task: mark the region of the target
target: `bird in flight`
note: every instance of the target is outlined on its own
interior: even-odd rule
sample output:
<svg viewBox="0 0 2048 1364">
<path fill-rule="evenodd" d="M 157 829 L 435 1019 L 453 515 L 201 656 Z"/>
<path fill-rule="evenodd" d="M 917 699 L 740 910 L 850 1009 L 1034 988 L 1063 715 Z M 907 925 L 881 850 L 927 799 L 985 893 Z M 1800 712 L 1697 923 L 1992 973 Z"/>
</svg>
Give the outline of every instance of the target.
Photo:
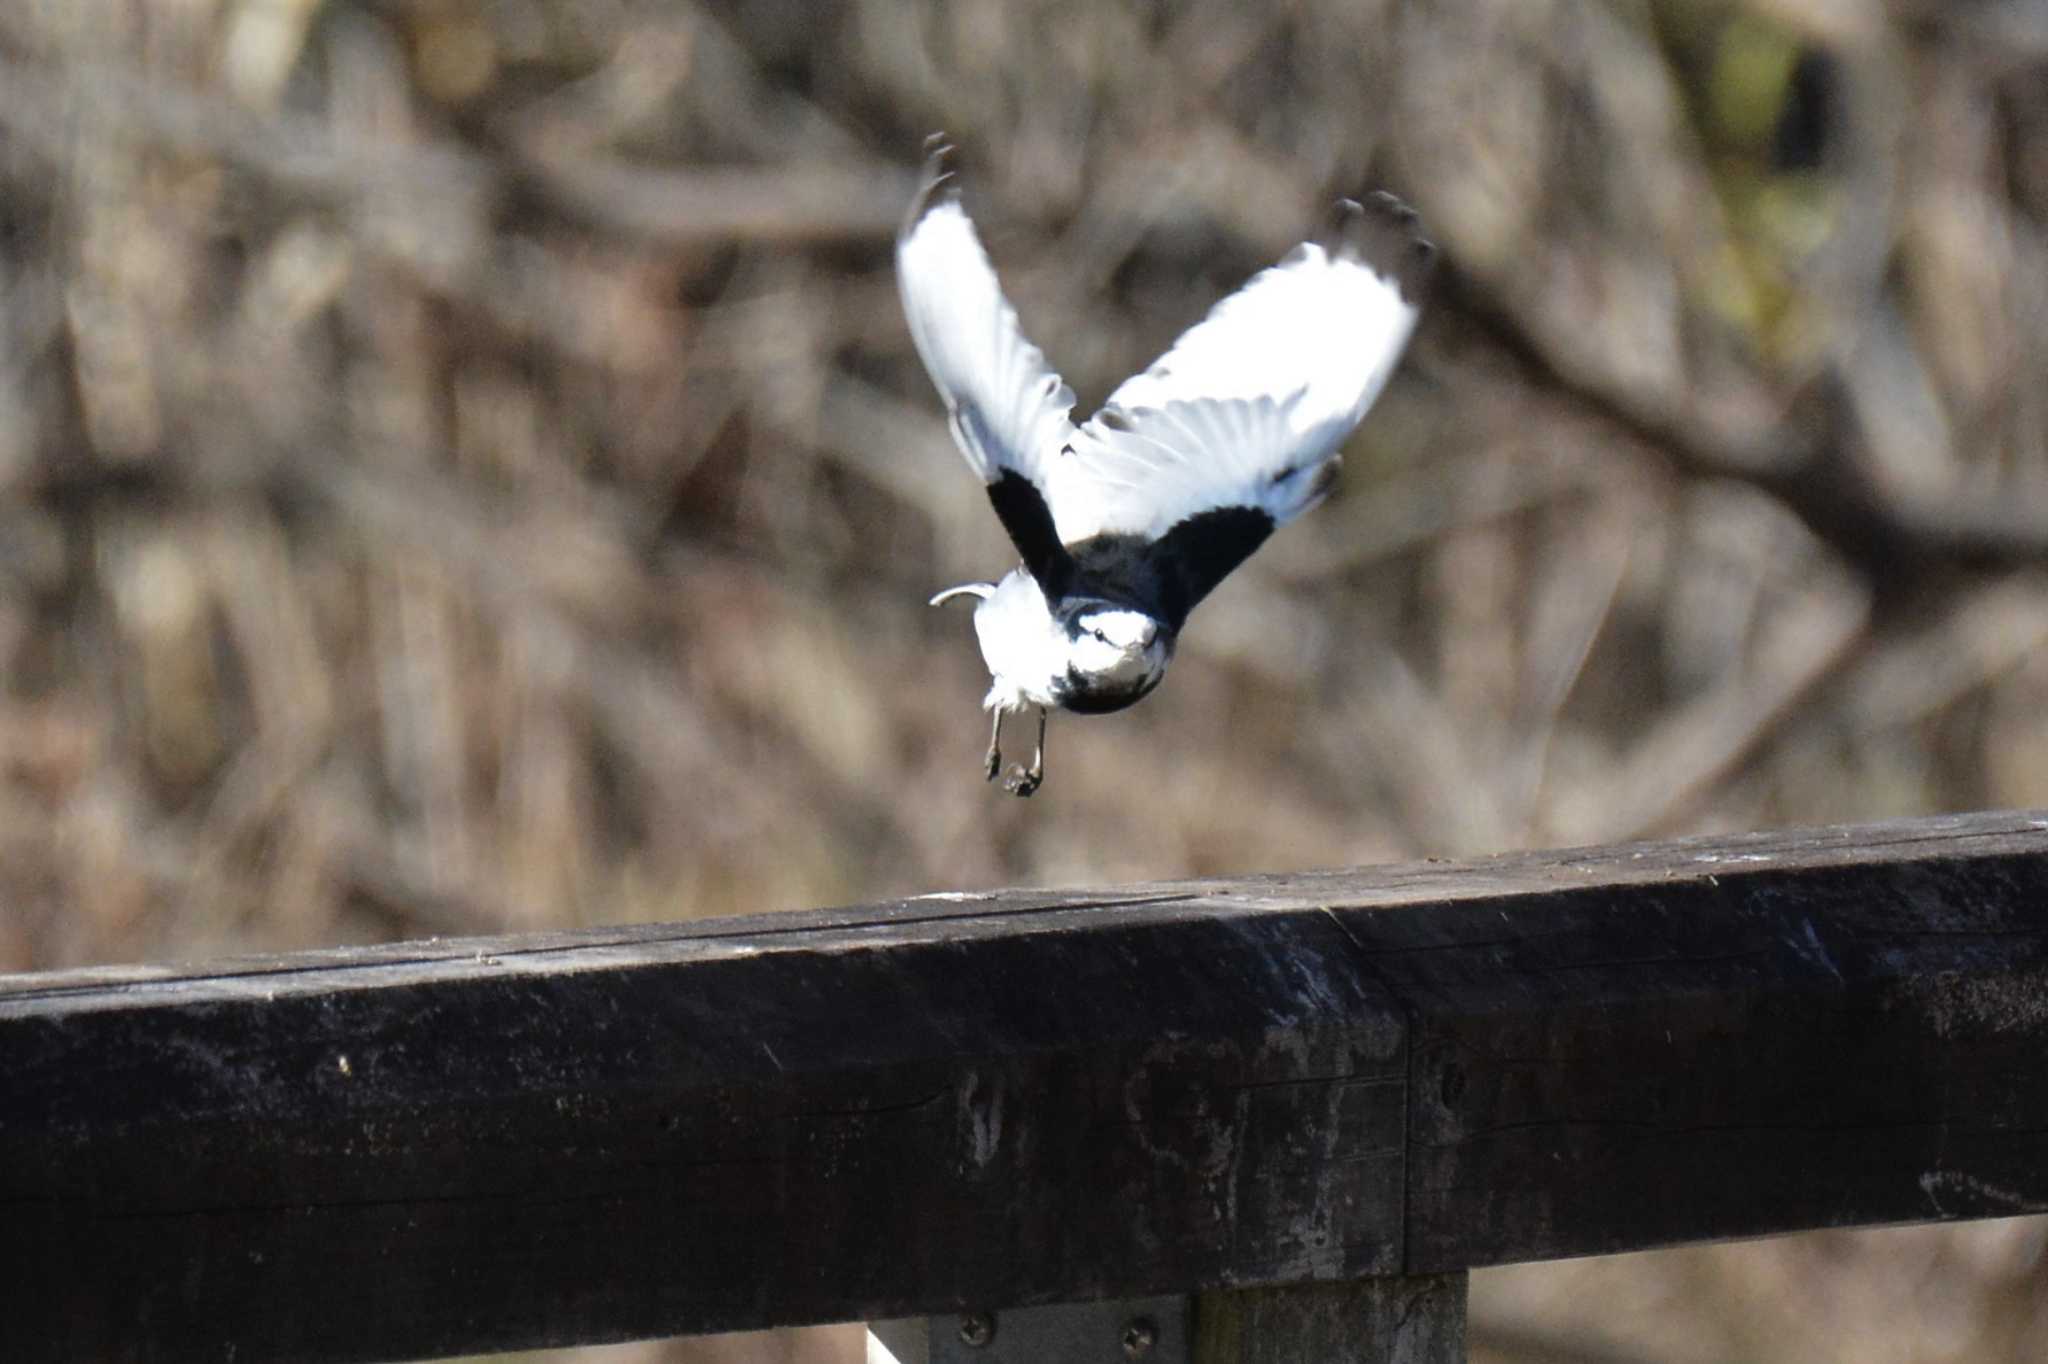
<svg viewBox="0 0 2048 1364">
<path fill-rule="evenodd" d="M 1435 255 L 1411 209 L 1388 193 L 1339 202 L 1330 228 L 1220 302 L 1150 367 L 1120 384 L 1097 414 L 1077 426 L 1070 417 L 1077 398 L 1023 333 L 957 193 L 941 139 L 928 141 L 925 174 L 897 241 L 898 283 L 914 345 L 947 407 L 953 438 L 987 493 L 1023 563 L 996 583 L 963 583 L 931 598 L 978 597 L 973 623 L 993 682 L 983 704 L 994 716 L 984 770 L 991 781 L 1001 770 L 1004 715 L 1035 706 L 1040 724 L 1032 763 L 1010 767 L 1005 789 L 1029 797 L 1043 780 L 1046 715 L 1053 708 L 1094 715 L 1129 707 L 1159 685 L 1190 611 L 1277 528 L 1316 505 L 1335 481 L 1340 446 L 1381 392 L 1411 335 Z"/>
</svg>

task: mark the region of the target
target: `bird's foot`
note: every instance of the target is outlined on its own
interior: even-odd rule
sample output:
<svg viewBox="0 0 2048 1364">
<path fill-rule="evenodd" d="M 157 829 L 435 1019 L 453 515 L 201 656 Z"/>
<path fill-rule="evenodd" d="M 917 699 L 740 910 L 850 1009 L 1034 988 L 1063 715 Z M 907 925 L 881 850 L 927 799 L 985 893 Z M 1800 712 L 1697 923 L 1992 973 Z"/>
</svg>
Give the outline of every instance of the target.
<svg viewBox="0 0 2048 1364">
<path fill-rule="evenodd" d="M 998 747 L 992 744 L 985 754 L 985 780 L 992 781 L 996 778 L 1002 767 L 1002 754 Z"/>
<path fill-rule="evenodd" d="M 1017 797 L 1029 797 L 1039 788 L 1043 779 L 1043 770 L 1039 767 L 1026 768 L 1021 764 L 1013 764 L 1005 778 L 1004 789 Z"/>
</svg>

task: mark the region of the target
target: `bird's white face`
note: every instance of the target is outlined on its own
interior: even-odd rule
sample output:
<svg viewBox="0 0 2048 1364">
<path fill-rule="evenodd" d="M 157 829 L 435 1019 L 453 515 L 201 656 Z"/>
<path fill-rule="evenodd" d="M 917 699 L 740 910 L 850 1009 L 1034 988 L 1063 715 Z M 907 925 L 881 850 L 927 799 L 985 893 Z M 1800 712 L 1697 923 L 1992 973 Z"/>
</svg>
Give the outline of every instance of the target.
<svg viewBox="0 0 2048 1364">
<path fill-rule="evenodd" d="M 1086 676 L 1113 683 L 1135 683 L 1165 667 L 1167 647 L 1158 622 L 1144 613 L 1120 609 L 1105 609 L 1080 613 L 1074 619 L 1070 656 L 1072 665 Z"/>
</svg>

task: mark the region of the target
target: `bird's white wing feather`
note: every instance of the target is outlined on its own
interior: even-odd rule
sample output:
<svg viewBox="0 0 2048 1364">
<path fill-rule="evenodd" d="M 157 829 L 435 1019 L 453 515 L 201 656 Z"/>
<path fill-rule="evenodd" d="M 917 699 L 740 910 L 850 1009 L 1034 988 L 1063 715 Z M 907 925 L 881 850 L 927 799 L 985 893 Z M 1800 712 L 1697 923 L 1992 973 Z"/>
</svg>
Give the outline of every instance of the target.
<svg viewBox="0 0 2048 1364">
<path fill-rule="evenodd" d="M 1048 466 L 1071 439 L 1074 394 L 1021 331 L 1015 311 L 1003 295 L 987 255 L 957 195 L 945 186 L 948 176 L 937 151 L 897 244 L 898 280 L 904 309 L 917 351 L 947 405 L 955 438 L 968 462 L 985 483 L 994 484 L 1005 470 L 1014 470 L 1045 491 Z"/>
<path fill-rule="evenodd" d="M 1366 206 L 1346 205 L 1348 217 L 1330 243 L 1308 242 L 1220 303 L 1149 369 L 1120 385 L 1101 412 L 1080 428 L 1047 493 L 1062 542 L 1072 544 L 1097 534 L 1119 532 L 1156 538 L 1194 514 L 1221 507 L 1257 508 L 1281 525 L 1305 511 L 1328 489 L 1334 455 L 1385 385 L 1408 340 L 1419 314 L 1419 286 L 1430 265 L 1431 249 L 1415 235 L 1413 213 L 1386 195 Z"/>
</svg>

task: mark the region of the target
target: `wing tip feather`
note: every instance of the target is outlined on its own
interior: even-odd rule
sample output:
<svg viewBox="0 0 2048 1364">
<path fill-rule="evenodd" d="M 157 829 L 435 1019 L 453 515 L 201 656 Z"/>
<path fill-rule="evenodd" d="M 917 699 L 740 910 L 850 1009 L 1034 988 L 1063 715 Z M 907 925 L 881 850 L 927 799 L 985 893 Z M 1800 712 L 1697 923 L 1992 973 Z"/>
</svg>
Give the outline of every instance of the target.
<svg viewBox="0 0 2048 1364">
<path fill-rule="evenodd" d="M 1376 273 L 1392 281 L 1407 304 L 1419 306 L 1435 268 L 1438 252 L 1434 244 L 1424 236 L 1418 212 L 1398 197 L 1384 190 L 1369 193 L 1364 200 L 1342 199 L 1336 203 L 1325 246 L 1333 258 L 1359 260 Z"/>
<path fill-rule="evenodd" d="M 928 134 L 923 143 L 923 166 L 917 190 L 912 199 L 898 233 L 899 241 L 907 239 L 930 211 L 938 205 L 957 201 L 958 187 L 944 188 L 956 179 L 951 159 L 955 149 L 942 131 Z"/>
</svg>

